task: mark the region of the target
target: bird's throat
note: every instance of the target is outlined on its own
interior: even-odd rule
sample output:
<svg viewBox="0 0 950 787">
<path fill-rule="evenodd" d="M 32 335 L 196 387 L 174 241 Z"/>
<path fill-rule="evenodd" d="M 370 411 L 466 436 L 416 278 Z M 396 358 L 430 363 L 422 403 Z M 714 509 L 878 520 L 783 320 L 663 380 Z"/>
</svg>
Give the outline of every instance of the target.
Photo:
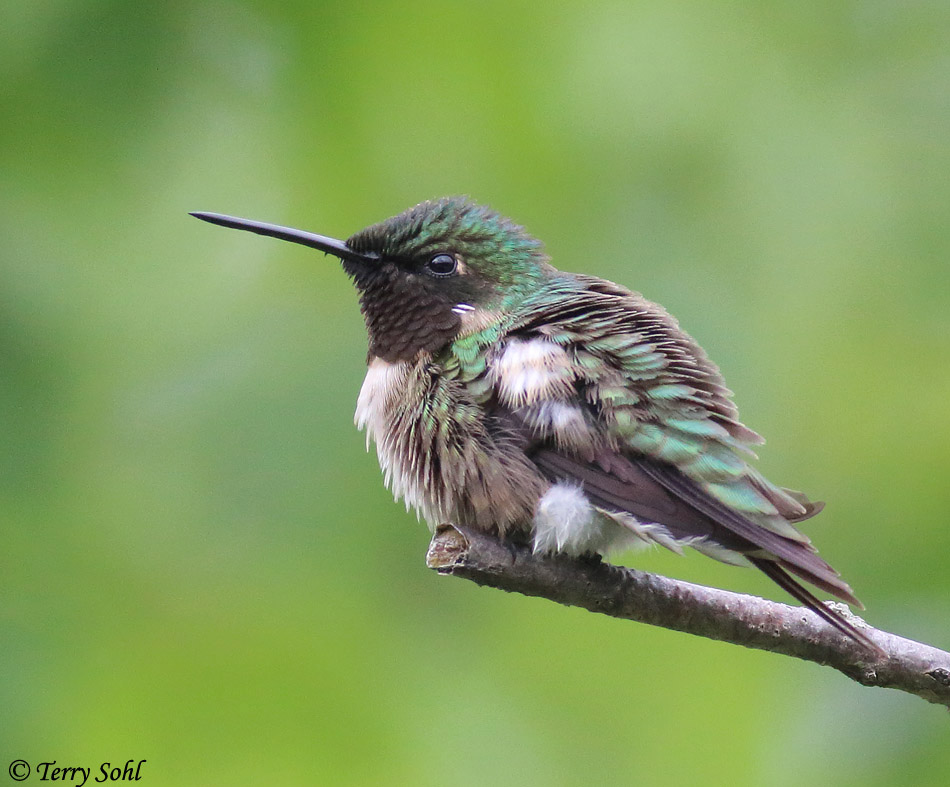
<svg viewBox="0 0 950 787">
<path fill-rule="evenodd" d="M 457 336 L 462 327 L 462 317 L 452 309 L 454 305 L 438 292 L 425 288 L 392 265 L 385 264 L 374 269 L 364 269 L 352 276 L 360 293 L 360 305 L 369 336 L 369 354 L 391 363 L 416 358 L 421 351 L 436 352 Z"/>
</svg>

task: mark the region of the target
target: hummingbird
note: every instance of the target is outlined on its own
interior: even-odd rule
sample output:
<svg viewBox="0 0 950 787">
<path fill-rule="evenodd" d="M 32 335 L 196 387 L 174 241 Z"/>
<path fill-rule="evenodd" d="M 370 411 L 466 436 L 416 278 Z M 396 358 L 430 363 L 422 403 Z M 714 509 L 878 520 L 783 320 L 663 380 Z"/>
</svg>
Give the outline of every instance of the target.
<svg viewBox="0 0 950 787">
<path fill-rule="evenodd" d="M 356 287 L 368 335 L 367 371 L 356 405 L 355 422 L 375 444 L 387 487 L 433 526 L 448 521 L 530 546 L 535 553 L 599 556 L 638 546 L 659 545 L 680 554 L 686 546 L 725 563 L 754 566 L 840 632 L 874 650 L 877 646 L 841 613 L 823 604 L 803 582 L 858 607 L 863 605 L 797 526 L 821 511 L 824 505 L 766 479 L 751 463 L 763 438 L 744 425 L 718 367 L 663 307 L 620 285 L 592 276 L 562 272 L 553 266 L 540 241 L 500 213 L 460 196 L 426 201 L 342 240 L 286 227 L 213 213 L 191 213 L 204 221 L 300 244 L 337 257 Z"/>
</svg>

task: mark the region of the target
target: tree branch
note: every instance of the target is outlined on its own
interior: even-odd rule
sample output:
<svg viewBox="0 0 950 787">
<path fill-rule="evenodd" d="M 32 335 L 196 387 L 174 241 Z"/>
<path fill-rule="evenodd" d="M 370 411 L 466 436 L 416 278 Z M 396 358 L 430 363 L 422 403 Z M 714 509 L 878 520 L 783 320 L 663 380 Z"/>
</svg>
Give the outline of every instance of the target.
<svg viewBox="0 0 950 787">
<path fill-rule="evenodd" d="M 427 565 L 442 574 L 460 576 L 478 584 L 546 599 L 596 612 L 795 657 L 833 667 L 863 685 L 898 689 L 950 708 L 950 653 L 870 627 L 841 604 L 835 606 L 882 648 L 878 655 L 829 626 L 810 610 L 589 560 L 535 555 L 527 548 L 503 543 L 489 535 L 454 525 L 441 525 L 433 536 L 427 555 Z"/>
</svg>

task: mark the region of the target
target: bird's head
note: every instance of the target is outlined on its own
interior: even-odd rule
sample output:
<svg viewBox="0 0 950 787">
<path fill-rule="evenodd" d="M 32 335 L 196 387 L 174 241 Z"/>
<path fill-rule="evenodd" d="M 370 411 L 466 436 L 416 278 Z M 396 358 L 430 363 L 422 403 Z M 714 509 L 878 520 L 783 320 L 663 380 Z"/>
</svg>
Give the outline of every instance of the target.
<svg viewBox="0 0 950 787">
<path fill-rule="evenodd" d="M 421 351 L 434 352 L 459 335 L 486 327 L 539 287 L 552 270 L 539 242 L 514 223 L 490 209 L 459 197 L 423 202 L 398 215 L 360 231 L 344 242 L 328 237 L 259 222 L 208 213 L 191 214 L 206 221 L 298 243 L 338 256 L 360 292 L 360 303 L 369 334 L 370 354 L 391 361 L 411 359 Z"/>
</svg>

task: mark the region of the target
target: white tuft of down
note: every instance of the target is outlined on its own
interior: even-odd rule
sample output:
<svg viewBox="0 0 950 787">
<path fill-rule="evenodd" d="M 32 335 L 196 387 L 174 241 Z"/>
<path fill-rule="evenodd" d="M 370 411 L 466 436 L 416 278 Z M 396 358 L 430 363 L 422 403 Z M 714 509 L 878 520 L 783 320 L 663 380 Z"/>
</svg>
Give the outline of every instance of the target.
<svg viewBox="0 0 950 787">
<path fill-rule="evenodd" d="M 602 515 L 593 507 L 580 486 L 562 480 L 552 485 L 540 499 L 535 507 L 533 549 L 535 553 L 548 553 L 561 552 L 576 556 L 588 553 L 604 554 L 619 545 L 617 540 L 628 536 L 624 529 Z"/>
<path fill-rule="evenodd" d="M 494 364 L 492 372 L 503 402 L 515 407 L 550 399 L 556 399 L 570 392 L 573 377 L 569 358 L 562 347 L 546 339 L 533 339 L 526 341 L 514 339 L 508 342 L 504 351 Z"/>
<path fill-rule="evenodd" d="M 580 487 L 563 482 L 554 484 L 539 500 L 535 510 L 533 552 L 566 552 L 577 555 L 587 550 L 583 547 L 590 539 L 590 532 L 595 516 L 592 506 Z"/>
<path fill-rule="evenodd" d="M 582 451 L 594 445 L 595 437 L 587 423 L 584 414 L 579 406 L 562 400 L 547 400 L 518 409 L 517 413 L 530 425 L 546 437 L 553 437 L 558 446 L 572 448 Z"/>
</svg>

